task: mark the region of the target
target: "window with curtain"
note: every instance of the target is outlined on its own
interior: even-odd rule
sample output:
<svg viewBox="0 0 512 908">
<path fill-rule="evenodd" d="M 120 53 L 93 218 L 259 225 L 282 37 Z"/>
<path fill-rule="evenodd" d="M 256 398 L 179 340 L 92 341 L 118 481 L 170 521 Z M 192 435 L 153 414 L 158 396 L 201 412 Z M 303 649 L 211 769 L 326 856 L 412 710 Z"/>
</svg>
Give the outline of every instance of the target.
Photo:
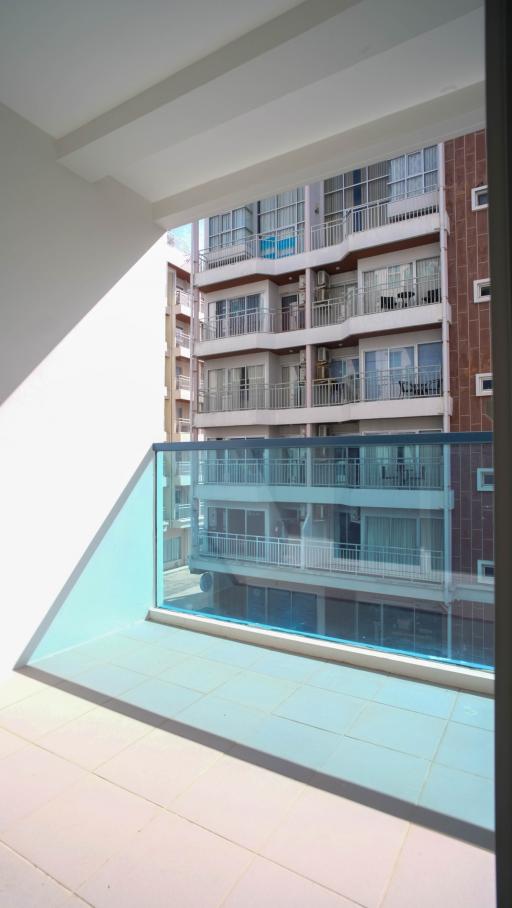
<svg viewBox="0 0 512 908">
<path fill-rule="evenodd" d="M 437 187 L 438 179 L 437 146 L 430 146 L 413 153 L 396 157 L 390 161 L 389 196 L 392 200 L 421 193 Z"/>
<path fill-rule="evenodd" d="M 368 515 L 365 519 L 366 547 L 368 559 L 383 558 L 391 563 L 409 565 L 418 559 L 417 521 L 415 517 L 375 515 Z"/>
</svg>

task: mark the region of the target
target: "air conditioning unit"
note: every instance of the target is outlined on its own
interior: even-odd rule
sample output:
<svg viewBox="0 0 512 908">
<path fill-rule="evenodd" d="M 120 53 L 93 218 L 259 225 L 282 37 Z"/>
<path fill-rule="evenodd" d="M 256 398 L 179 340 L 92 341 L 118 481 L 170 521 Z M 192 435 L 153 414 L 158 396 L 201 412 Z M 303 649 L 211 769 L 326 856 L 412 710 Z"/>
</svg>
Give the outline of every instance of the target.
<svg viewBox="0 0 512 908">
<path fill-rule="evenodd" d="M 329 286 L 329 275 L 327 271 L 323 269 L 317 270 L 316 279 L 316 285 L 318 288 L 327 287 Z"/>
<path fill-rule="evenodd" d="M 305 290 L 306 286 L 306 276 L 304 273 L 299 275 L 299 291 L 304 290 Z"/>
<path fill-rule="evenodd" d="M 299 364 L 305 364 L 306 362 L 306 351 L 304 348 L 299 350 Z"/>
<path fill-rule="evenodd" d="M 324 302 L 328 300 L 329 298 L 329 292 L 328 288 L 324 287 L 323 288 L 319 288 L 317 291 L 316 296 L 317 297 L 316 302 Z"/>
<path fill-rule="evenodd" d="M 319 437 L 327 437 L 328 435 L 328 425 L 324 424 L 319 424 L 317 432 Z"/>
<path fill-rule="evenodd" d="M 305 304 L 306 296 L 305 291 L 300 291 L 298 295 L 298 303 L 299 307 L 301 307 L 305 306 Z"/>
<path fill-rule="evenodd" d="M 326 381 L 329 377 L 329 369 L 327 363 L 318 363 L 316 366 L 316 379 L 319 381 Z"/>
<path fill-rule="evenodd" d="M 317 363 L 325 363 L 329 361 L 329 349 L 324 346 L 317 346 Z"/>
<path fill-rule="evenodd" d="M 360 523 L 360 512 L 358 508 L 354 508 L 350 510 L 349 514 L 350 522 L 355 523 Z"/>
</svg>

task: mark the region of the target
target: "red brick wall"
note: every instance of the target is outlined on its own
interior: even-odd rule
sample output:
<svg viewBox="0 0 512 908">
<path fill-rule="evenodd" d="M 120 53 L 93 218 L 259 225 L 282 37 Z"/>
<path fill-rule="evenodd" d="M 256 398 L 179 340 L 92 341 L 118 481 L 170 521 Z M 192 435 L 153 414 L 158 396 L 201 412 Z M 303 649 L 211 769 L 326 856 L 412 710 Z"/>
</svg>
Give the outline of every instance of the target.
<svg viewBox="0 0 512 908">
<path fill-rule="evenodd" d="M 448 285 L 449 299 L 452 309 L 452 324 L 450 328 L 450 381 L 453 404 L 452 431 L 487 431 L 492 429 L 492 398 L 475 396 L 475 374 L 491 371 L 490 303 L 473 303 L 473 280 L 489 277 L 489 252 L 487 211 L 471 211 L 471 189 L 487 183 L 487 176 L 485 130 L 445 142 L 446 203 L 450 221 L 450 234 L 448 240 Z"/>
</svg>

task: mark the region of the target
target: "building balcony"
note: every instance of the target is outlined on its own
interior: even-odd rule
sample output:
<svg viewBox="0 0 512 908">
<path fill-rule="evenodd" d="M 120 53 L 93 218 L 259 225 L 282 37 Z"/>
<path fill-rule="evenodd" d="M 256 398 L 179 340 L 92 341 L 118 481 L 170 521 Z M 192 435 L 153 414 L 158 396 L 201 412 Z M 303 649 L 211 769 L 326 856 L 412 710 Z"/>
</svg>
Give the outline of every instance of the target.
<svg viewBox="0 0 512 908">
<path fill-rule="evenodd" d="M 442 370 L 438 367 L 425 369 L 406 368 L 347 375 L 343 378 L 314 379 L 311 389 L 311 405 L 307 407 L 307 391 L 305 383 L 268 385 L 260 384 L 244 387 L 229 387 L 221 391 L 202 391 L 200 398 L 200 411 L 196 416 L 198 426 L 205 427 L 220 425 L 255 424 L 279 425 L 285 420 L 293 423 L 316 422 L 326 423 L 373 418 L 443 415 L 443 389 Z"/>
<path fill-rule="evenodd" d="M 176 352 L 176 356 L 188 359 L 190 360 L 191 336 L 180 330 L 177 330 L 175 336 Z"/>
<path fill-rule="evenodd" d="M 221 501 L 230 502 L 261 502 L 264 498 L 263 489 L 269 488 L 268 501 L 292 502 L 297 504 L 342 505 L 350 507 L 416 508 L 442 509 L 446 504 L 444 485 L 442 453 L 428 458 L 424 455 L 399 460 L 394 456 L 367 459 L 364 454 L 360 458 L 330 457 L 327 449 L 312 452 L 302 449 L 300 457 L 291 459 L 266 457 L 262 458 L 215 460 L 199 460 L 195 495 L 207 504 Z"/>
<path fill-rule="evenodd" d="M 183 442 L 190 441 L 191 426 L 191 422 L 189 418 L 181 418 L 181 417 L 175 420 L 175 440 Z"/>
<path fill-rule="evenodd" d="M 233 244 L 201 251 L 199 257 L 199 270 L 194 277 L 197 287 L 220 286 L 229 281 L 241 280 L 252 273 L 270 277 L 311 267 L 317 268 L 342 261 L 349 254 L 374 247 L 407 241 L 436 233 L 440 228 L 438 189 L 430 190 L 413 195 L 375 201 L 368 205 L 347 210 L 340 218 L 312 226 L 306 238 L 302 227 L 286 228 L 269 233 L 249 235 Z"/>
<path fill-rule="evenodd" d="M 308 536 L 300 538 L 242 535 L 212 531 L 201 531 L 196 555 L 191 553 L 191 565 L 198 559 L 211 558 L 220 571 L 217 561 L 250 562 L 265 567 L 294 568 L 315 573 L 354 575 L 428 583 L 441 584 L 444 578 L 443 552 L 424 549 L 413 549 L 384 546 L 359 545 L 326 541 Z"/>
<path fill-rule="evenodd" d="M 176 375 L 175 393 L 176 399 L 181 400 L 190 401 L 191 386 L 190 377 L 183 375 Z"/>
<path fill-rule="evenodd" d="M 224 355 L 256 349 L 280 350 L 289 347 L 293 331 L 293 345 L 324 344 L 334 341 L 343 341 L 352 336 L 359 336 L 388 331 L 412 330 L 429 325 L 438 325 L 442 318 L 440 278 L 437 276 L 422 280 L 380 285 L 355 292 L 333 287 L 326 299 L 313 301 L 310 328 L 305 329 L 305 309 L 283 313 L 266 309 L 207 320 L 201 325 L 200 338 L 196 346 L 197 355 L 206 357 Z"/>
<path fill-rule="evenodd" d="M 175 314 L 190 319 L 192 315 L 192 296 L 190 292 L 179 288 L 176 291 Z"/>
</svg>

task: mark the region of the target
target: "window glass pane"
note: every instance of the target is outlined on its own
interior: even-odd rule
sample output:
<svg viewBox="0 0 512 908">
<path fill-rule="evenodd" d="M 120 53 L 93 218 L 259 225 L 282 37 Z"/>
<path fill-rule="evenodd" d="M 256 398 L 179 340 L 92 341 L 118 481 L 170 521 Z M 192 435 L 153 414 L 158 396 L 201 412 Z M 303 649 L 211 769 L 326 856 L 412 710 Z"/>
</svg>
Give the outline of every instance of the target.
<svg viewBox="0 0 512 908">
<path fill-rule="evenodd" d="M 418 347 L 418 366 L 423 368 L 430 367 L 441 367 L 442 361 L 442 346 L 441 342 L 436 342 L 432 343 L 420 344 Z"/>
<path fill-rule="evenodd" d="M 422 152 L 420 151 L 415 153 L 407 155 L 407 172 L 408 176 L 413 176 L 422 173 Z"/>
<path fill-rule="evenodd" d="M 424 149 L 424 167 L 425 171 L 437 171 L 437 146 L 433 145 Z"/>
<path fill-rule="evenodd" d="M 410 195 L 416 193 L 421 193 L 423 188 L 423 178 L 420 176 L 414 177 L 407 180 L 407 193 Z"/>
<path fill-rule="evenodd" d="M 435 277 L 439 275 L 440 267 L 439 257 L 430 257 L 432 258 L 423 259 L 416 261 L 416 270 L 417 278 L 421 279 L 429 277 Z"/>
<path fill-rule="evenodd" d="M 405 156 L 401 156 L 390 161 L 390 181 L 393 182 L 398 180 L 402 180 L 405 176 Z"/>
</svg>

